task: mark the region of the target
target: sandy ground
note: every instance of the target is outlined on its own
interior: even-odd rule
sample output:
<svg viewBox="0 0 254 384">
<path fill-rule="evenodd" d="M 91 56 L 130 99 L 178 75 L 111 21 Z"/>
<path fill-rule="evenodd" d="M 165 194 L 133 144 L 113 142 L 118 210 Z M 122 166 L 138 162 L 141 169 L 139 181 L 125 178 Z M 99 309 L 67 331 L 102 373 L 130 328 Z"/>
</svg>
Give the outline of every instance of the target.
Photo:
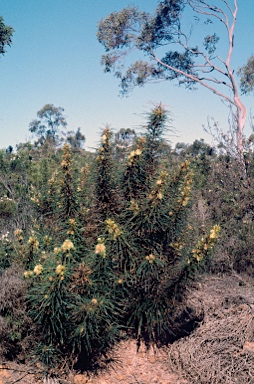
<svg viewBox="0 0 254 384">
<path fill-rule="evenodd" d="M 218 277 L 214 276 L 205 279 L 199 283 L 199 287 L 191 291 L 189 296 L 193 306 L 202 308 L 206 315 L 200 327 L 187 338 L 182 339 L 167 348 L 145 350 L 142 346 L 137 353 L 136 340 L 128 340 L 121 343 L 114 349 L 113 354 L 115 361 L 103 371 L 96 376 L 89 377 L 85 374 L 70 373 L 67 378 L 51 379 L 40 379 L 40 369 L 8 362 L 0 364 L 0 384 L 119 384 L 194 384 L 183 379 L 183 377 L 191 377 L 191 373 L 195 374 L 203 370 L 202 363 L 206 359 L 203 353 L 197 345 L 198 338 L 203 331 L 203 340 L 211 338 L 209 325 L 211 321 L 214 327 L 214 338 L 216 333 L 219 341 L 221 335 L 226 348 L 232 337 L 232 332 L 238 333 L 241 323 L 248 321 L 248 337 L 242 337 L 236 356 L 229 356 L 236 359 L 243 355 L 248 357 L 250 373 L 246 382 L 254 384 L 254 291 L 253 278 L 245 279 L 241 276 Z M 180 351 L 179 360 L 183 359 L 182 369 L 175 370 L 179 364 L 170 365 L 170 357 L 174 350 Z M 202 355 L 202 358 L 197 360 L 193 354 L 193 344 Z M 218 359 L 218 353 L 212 352 L 211 359 Z M 222 357 L 229 351 L 221 349 Z M 233 380 L 228 382 L 246 384 L 242 382 Z M 208 384 L 212 382 L 202 381 Z M 196 379 L 194 383 L 199 383 Z"/>
<path fill-rule="evenodd" d="M 115 360 L 106 372 L 104 371 L 95 376 L 88 377 L 86 374 L 70 374 L 68 378 L 55 380 L 49 379 L 43 381 L 39 380 L 39 376 L 33 374 L 34 370 L 24 366 L 24 367 L 9 363 L 0 365 L 0 384 L 12 384 L 16 383 L 25 384 L 33 384 L 37 383 L 50 384 L 116 384 L 120 383 L 123 384 L 184 384 L 188 382 L 182 379 L 178 376 L 170 371 L 168 364 L 168 348 L 154 349 L 152 348 L 148 351 L 141 347 L 138 353 L 135 340 L 128 340 L 121 343 L 114 351 Z"/>
</svg>

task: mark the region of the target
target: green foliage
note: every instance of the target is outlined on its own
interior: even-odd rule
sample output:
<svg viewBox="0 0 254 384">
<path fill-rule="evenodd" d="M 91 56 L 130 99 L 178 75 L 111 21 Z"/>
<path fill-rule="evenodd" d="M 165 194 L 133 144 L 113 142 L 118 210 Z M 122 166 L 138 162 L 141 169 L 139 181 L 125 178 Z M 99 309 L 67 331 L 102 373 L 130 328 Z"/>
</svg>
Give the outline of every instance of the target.
<svg viewBox="0 0 254 384">
<path fill-rule="evenodd" d="M 67 140 L 66 138 L 67 143 L 71 146 L 72 150 L 76 150 L 76 151 L 80 150 L 83 146 L 85 142 L 85 136 L 81 133 L 81 129 L 79 127 L 76 132 L 70 131 L 67 134 Z"/>
<path fill-rule="evenodd" d="M 41 145 L 45 143 L 46 141 L 51 142 L 54 144 L 58 143 L 60 138 L 59 135 L 59 127 L 65 128 L 67 124 L 66 120 L 63 114 L 64 110 L 62 107 L 56 107 L 52 104 L 46 104 L 42 109 L 37 112 L 38 119 L 32 121 L 29 126 L 29 131 L 33 133 L 38 139 L 37 144 Z"/>
<path fill-rule="evenodd" d="M 12 43 L 12 38 L 14 31 L 14 30 L 12 27 L 8 26 L 4 23 L 3 17 L 0 16 L 0 55 L 2 55 L 6 52 L 6 48 L 7 44 L 9 47 Z"/>
<path fill-rule="evenodd" d="M 124 95 L 134 86 L 142 86 L 146 81 L 159 79 L 168 80 L 177 80 L 179 84 L 184 84 L 192 89 L 195 84 L 199 83 L 209 88 L 208 82 L 212 80 L 206 75 L 215 69 L 221 74 L 222 70 L 212 64 L 216 57 L 215 53 L 219 39 L 216 33 L 211 33 L 211 29 L 207 30 L 208 34 L 203 37 L 203 48 L 185 38 L 189 33 L 182 22 L 185 7 L 189 17 L 195 17 L 195 24 L 196 28 L 201 15 L 209 15 L 211 19 L 204 21 L 205 25 L 209 25 L 212 20 L 217 21 L 218 13 L 222 22 L 226 19 L 225 24 L 229 29 L 227 12 L 234 13 L 229 5 L 225 9 L 214 6 L 208 2 L 175 0 L 176 1 L 159 1 L 153 13 L 141 12 L 138 7 L 127 7 L 118 12 L 113 12 L 98 24 L 97 36 L 100 43 L 104 46 L 106 54 L 101 57 L 105 72 L 114 72 L 116 77 L 120 80 L 121 90 Z M 132 53 L 136 50 L 140 51 L 146 60 L 139 59 L 135 61 L 135 57 Z M 126 69 L 123 58 L 128 55 L 134 60 Z M 206 62 L 202 68 L 197 62 L 200 56 L 204 57 Z M 202 33 L 205 31 L 202 25 Z M 163 46 L 163 50 L 159 49 Z"/>
<path fill-rule="evenodd" d="M 146 180 L 148 176 L 145 172 L 144 165 L 144 158 L 145 157 L 141 156 L 144 149 L 146 139 L 142 137 L 138 139 L 134 147 L 134 149 L 130 152 L 124 173 L 122 177 L 123 181 L 122 182 L 122 188 L 126 199 L 130 201 L 134 201 L 142 197 L 143 194 L 146 187 Z"/>
<path fill-rule="evenodd" d="M 127 92 L 128 88 L 134 85 L 143 85 L 147 80 L 167 77 L 166 72 L 161 65 L 157 65 L 149 61 L 138 60 L 129 66 L 125 73 L 116 66 L 117 62 L 135 48 L 140 50 L 149 55 L 152 47 L 153 50 L 162 45 L 165 45 L 172 42 L 175 29 L 179 21 L 180 13 L 184 4 L 182 0 L 172 2 L 160 2 L 155 11 L 154 15 L 139 11 L 138 7 L 127 7 L 118 12 L 114 12 L 99 23 L 97 34 L 98 40 L 104 46 L 107 53 L 102 58 L 102 64 L 105 68 L 105 72 L 115 71 L 116 76 L 120 79 L 123 93 Z M 184 65 L 182 59 L 182 66 Z"/>
<path fill-rule="evenodd" d="M 235 139 L 239 158 L 243 159 L 243 149 L 244 145 L 243 130 L 246 119 L 246 109 L 239 97 L 239 92 L 234 72 L 229 65 L 234 47 L 234 32 L 236 24 L 238 9 L 237 1 L 232 2 L 224 0 L 214 7 L 213 1 L 194 0 L 160 0 L 153 12 L 149 13 L 140 11 L 138 7 L 127 7 L 117 12 L 112 13 L 99 23 L 97 34 L 98 40 L 104 47 L 106 53 L 102 57 L 101 63 L 105 72 L 113 72 L 120 82 L 121 92 L 124 96 L 134 87 L 143 85 L 148 82 L 155 82 L 159 80 L 165 80 L 174 81 L 181 85 L 193 90 L 201 86 L 212 92 L 228 103 L 232 107 L 231 114 L 232 119 L 231 126 L 235 127 L 236 134 Z M 228 48 L 223 59 L 218 51 L 219 36 L 210 28 L 215 28 L 218 22 L 224 25 L 226 34 L 225 38 L 228 44 Z M 248 75 L 249 86 L 246 81 L 247 67 L 251 67 L 251 58 L 247 66 L 242 69 L 244 84 L 251 87 L 251 74 Z M 185 15 L 194 22 L 186 23 Z M 232 95 L 228 95 L 228 88 L 232 89 Z M 203 45 L 199 39 L 203 34 L 203 40 Z M 200 66 L 200 58 L 204 60 Z"/>
<path fill-rule="evenodd" d="M 169 342 L 175 330 L 174 320 L 178 306 L 183 302 L 185 286 L 206 262 L 218 236 L 219 228 L 215 226 L 204 231 L 203 237 L 190 226 L 189 221 L 194 174 L 191 160 L 182 160 L 175 165 L 165 163 L 165 141 L 163 137 L 167 130 L 168 112 L 160 104 L 149 113 L 145 134 L 126 148 L 127 153 L 117 165 L 112 144 L 112 133 L 108 127 L 104 128 L 97 154 L 88 156 L 84 153 L 73 151 L 67 143 L 50 157 L 33 158 L 29 171 L 29 184 L 32 191 L 28 197 L 34 213 L 31 227 L 16 228 L 9 242 L 2 237 L 0 265 L 3 272 L 11 265 L 18 265 L 24 276 L 27 292 L 21 297 L 25 304 L 27 313 L 33 324 L 30 334 L 27 330 L 21 338 L 21 350 L 23 340 L 29 339 L 30 357 L 41 362 L 46 370 L 54 371 L 63 359 L 71 365 L 76 360 L 78 369 L 96 368 L 101 356 L 109 357 L 111 348 L 126 333 L 131 334 L 148 345 L 152 343 L 159 345 Z"/>
<path fill-rule="evenodd" d="M 77 207 L 77 203 L 75 197 L 76 192 L 77 188 L 73 179 L 72 170 L 72 161 L 71 157 L 72 157 L 69 146 L 65 144 L 63 150 L 63 158 L 61 164 L 61 174 L 60 187 L 58 203 L 61 210 L 61 214 L 63 215 L 63 219 L 68 219 L 74 217 L 76 213 Z"/>
<path fill-rule="evenodd" d="M 100 215 L 102 222 L 111 214 L 115 214 L 117 206 L 116 200 L 115 179 L 114 181 L 113 168 L 114 167 L 113 160 L 113 154 L 111 142 L 112 134 L 108 126 L 103 130 L 101 145 L 97 150 L 98 154 L 96 158 L 96 167 L 95 184 L 96 208 L 98 215 Z"/>
<path fill-rule="evenodd" d="M 135 130 L 130 128 L 124 129 L 126 128 L 121 128 L 114 136 L 114 140 L 112 144 L 115 152 L 114 155 L 114 159 L 118 160 L 123 161 L 129 148 L 133 145 L 135 141 L 137 136 Z"/>
<path fill-rule="evenodd" d="M 211 164 L 209 173 L 207 177 L 207 183 L 201 191 L 206 203 L 206 209 L 209 210 L 209 223 L 218 223 L 221 228 L 220 242 L 216 248 L 216 256 L 213 267 L 215 271 L 223 272 L 235 270 L 240 273 L 247 273 L 253 276 L 253 243 L 252 239 L 253 219 L 253 191 L 252 160 L 252 153 L 248 152 L 249 157 L 246 157 L 247 164 L 247 181 L 242 176 L 242 166 L 235 158 L 221 155 L 213 160 Z"/>
<path fill-rule="evenodd" d="M 30 178 L 32 170 L 31 158 L 29 156 L 26 152 L 21 151 L 15 154 L 10 152 L 0 151 L 0 227 L 0 231 L 9 232 L 18 226 L 23 228 L 31 224 L 32 207 L 29 200 L 31 184 L 31 180 Z"/>
<path fill-rule="evenodd" d="M 241 90 L 243 94 L 247 94 L 253 92 L 254 88 L 254 57 L 253 55 L 247 60 L 247 64 L 238 69 L 238 74 L 240 77 L 240 82 Z"/>
</svg>

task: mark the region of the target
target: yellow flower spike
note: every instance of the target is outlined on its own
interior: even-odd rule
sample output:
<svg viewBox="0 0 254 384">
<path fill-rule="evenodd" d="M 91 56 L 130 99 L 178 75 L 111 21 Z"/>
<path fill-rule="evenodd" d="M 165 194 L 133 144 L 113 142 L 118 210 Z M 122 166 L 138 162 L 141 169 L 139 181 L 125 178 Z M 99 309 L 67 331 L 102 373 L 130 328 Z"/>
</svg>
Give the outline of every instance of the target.
<svg viewBox="0 0 254 384">
<path fill-rule="evenodd" d="M 58 254 L 61 252 L 61 248 L 59 247 L 55 247 L 53 251 L 53 253 L 57 255 Z"/>
<path fill-rule="evenodd" d="M 148 262 L 152 264 L 154 261 L 155 260 L 155 256 L 152 254 L 149 255 L 144 258 L 148 261 Z"/>
<path fill-rule="evenodd" d="M 137 214 L 139 212 L 139 208 L 138 204 L 135 200 L 131 200 L 130 203 L 130 207 L 129 209 L 135 213 L 133 214 Z"/>
<path fill-rule="evenodd" d="M 183 198 L 182 205 L 182 206 L 186 206 L 188 204 L 189 198 L 185 198 L 184 200 Z"/>
<path fill-rule="evenodd" d="M 16 229 L 14 232 L 14 234 L 17 239 L 17 240 L 21 242 L 23 239 L 23 235 L 22 237 L 23 232 L 22 229 Z"/>
<path fill-rule="evenodd" d="M 215 241 L 218 237 L 219 231 L 220 231 L 220 227 L 217 225 L 215 225 L 210 231 L 210 233 L 204 237 L 202 237 L 198 243 L 196 248 L 192 250 L 193 256 L 198 262 L 202 260 L 205 257 L 209 250 L 210 250 L 214 247 L 215 243 Z"/>
<path fill-rule="evenodd" d="M 37 276 L 41 274 L 43 270 L 43 266 L 41 264 L 37 264 L 39 265 L 36 265 L 33 271 Z"/>
<path fill-rule="evenodd" d="M 47 236 L 45 236 L 44 239 L 45 244 L 48 245 L 51 243 L 52 239 L 51 237 Z"/>
<path fill-rule="evenodd" d="M 73 249 L 75 248 L 73 243 L 72 241 L 67 239 L 67 241 L 66 239 L 62 245 L 61 250 L 64 252 L 68 252 Z"/>
<path fill-rule="evenodd" d="M 93 298 L 91 301 L 91 302 L 93 305 L 97 305 L 98 303 L 98 302 L 97 298 Z"/>
<path fill-rule="evenodd" d="M 117 281 L 119 285 L 123 284 L 123 279 L 118 279 L 118 281 Z"/>
<path fill-rule="evenodd" d="M 140 156 L 142 153 L 143 152 L 139 149 L 136 149 L 135 154 L 136 156 Z"/>
<path fill-rule="evenodd" d="M 121 235 L 122 232 L 121 231 L 116 223 L 111 219 L 107 219 L 105 222 L 107 227 L 108 232 L 111 234 L 113 234 L 113 238 L 115 241 L 117 237 Z"/>
<path fill-rule="evenodd" d="M 28 243 L 32 248 L 32 249 L 36 251 L 36 249 L 37 251 L 39 247 L 39 243 L 36 237 L 35 236 L 31 236 L 30 238 L 29 236 Z"/>
<path fill-rule="evenodd" d="M 218 237 L 218 235 L 220 231 L 220 227 L 219 225 L 215 225 L 211 230 L 209 235 L 210 239 L 217 239 Z"/>
<path fill-rule="evenodd" d="M 57 264 L 56 270 L 56 274 L 61 275 L 63 276 L 65 272 L 66 269 L 64 265 L 59 264 L 58 266 Z"/>
<path fill-rule="evenodd" d="M 104 257 L 106 257 L 106 248 L 104 243 L 98 243 L 95 248 L 95 254 L 99 254 L 103 256 Z"/>
<path fill-rule="evenodd" d="M 203 256 L 201 255 L 196 255 L 196 259 L 199 263 L 203 258 Z"/>
<path fill-rule="evenodd" d="M 32 271 L 25 271 L 24 273 L 24 277 L 27 278 L 29 278 L 33 276 L 34 272 Z"/>
<path fill-rule="evenodd" d="M 22 229 L 17 229 L 14 231 L 14 235 L 17 236 L 21 235 L 23 233 Z"/>
<path fill-rule="evenodd" d="M 131 151 L 128 157 L 130 159 L 132 159 L 135 155 L 135 151 Z"/>
</svg>

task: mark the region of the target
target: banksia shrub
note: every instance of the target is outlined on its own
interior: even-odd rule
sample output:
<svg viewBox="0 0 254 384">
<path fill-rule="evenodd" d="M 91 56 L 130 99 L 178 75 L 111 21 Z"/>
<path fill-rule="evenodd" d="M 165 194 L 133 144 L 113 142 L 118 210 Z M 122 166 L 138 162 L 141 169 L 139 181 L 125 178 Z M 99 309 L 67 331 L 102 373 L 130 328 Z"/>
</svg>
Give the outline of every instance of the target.
<svg viewBox="0 0 254 384">
<path fill-rule="evenodd" d="M 146 139 L 143 137 L 137 140 L 136 144 L 133 149 L 130 153 L 128 157 L 127 165 L 122 178 L 122 188 L 124 195 L 125 199 L 129 201 L 135 201 L 143 197 L 146 187 L 146 179 L 147 175 L 145 170 L 144 161 L 144 147 Z"/>
<path fill-rule="evenodd" d="M 160 163 L 158 156 L 165 126 L 165 119 L 166 113 L 161 106 L 152 111 L 149 121 L 144 152 L 136 154 L 136 149 L 131 152 L 126 164 L 125 179 L 129 193 L 125 210 L 120 214 L 121 231 L 126 234 L 126 243 L 132 255 L 127 269 L 121 279 L 126 282 L 126 286 L 128 293 L 128 303 L 123 300 L 125 321 L 140 341 L 143 340 L 148 343 L 153 342 L 158 344 L 169 341 L 174 328 L 173 321 L 176 307 L 182 301 L 185 283 L 194 276 L 195 272 L 201 265 L 204 258 L 210 252 L 218 233 L 217 226 L 198 245 L 203 256 L 199 258 L 194 258 L 193 248 L 198 240 L 190 237 L 188 219 L 188 211 L 191 204 L 191 197 L 193 177 L 190 161 L 185 161 L 169 175 Z M 134 190 L 145 181 L 146 189 L 141 193 Z M 216 236 L 212 239 L 215 232 Z"/>
<path fill-rule="evenodd" d="M 71 151 L 69 145 L 65 144 L 63 148 L 63 153 L 61 165 L 61 173 L 59 182 L 60 186 L 59 197 L 59 201 L 58 206 L 59 204 L 60 217 L 62 216 L 63 219 L 71 218 L 74 217 L 77 211 L 76 190 L 74 182 L 72 164 L 73 161 Z"/>
<path fill-rule="evenodd" d="M 55 163 L 52 164 L 48 158 L 43 158 L 34 165 L 32 177 L 31 194 L 31 202 L 33 205 L 39 216 L 39 217 L 43 215 L 45 220 L 44 225 L 48 222 L 54 213 L 57 205 L 56 194 L 57 193 L 56 180 L 58 173 L 57 169 L 54 169 L 53 164 L 55 165 L 55 168 L 57 168 L 57 164 Z"/>
<path fill-rule="evenodd" d="M 78 362 L 79 369 L 90 368 L 97 362 L 101 355 L 105 355 L 119 338 L 119 329 L 114 302 L 112 298 L 112 291 L 113 273 L 110 262 L 106 257 L 103 241 L 99 240 L 90 256 L 84 253 L 81 261 L 78 249 L 71 239 L 67 238 L 58 246 L 48 248 L 46 252 L 39 249 L 37 261 L 32 264 L 24 273 L 24 277 L 28 284 L 27 307 L 28 312 L 36 327 L 35 332 L 35 342 L 31 349 L 31 358 L 41 362 L 47 369 L 52 370 L 58 365 L 61 359 L 75 361 L 77 356 L 81 356 Z"/>
<path fill-rule="evenodd" d="M 171 120 L 169 116 L 169 112 L 164 108 L 162 104 L 158 104 L 160 105 L 155 106 L 149 114 L 148 112 L 147 120 L 147 124 L 145 125 L 146 131 L 145 136 L 146 142 L 144 150 L 145 167 L 147 175 L 147 180 L 148 182 L 153 180 L 153 177 L 157 170 L 160 161 L 159 160 L 160 151 L 162 146 L 165 133 L 169 130 L 167 125 Z"/>
<path fill-rule="evenodd" d="M 102 133 L 100 146 L 90 165 L 82 158 L 82 167 L 78 167 L 69 146 L 65 145 L 59 152 L 63 157 L 56 162 L 55 170 L 45 172 L 46 186 L 40 190 L 39 183 L 34 183 L 33 198 L 37 213 L 33 231 L 16 229 L 11 245 L 2 243 L 3 252 L 11 252 L 13 260 L 24 269 L 24 281 L 27 286 L 26 308 L 35 328 L 32 333 L 31 356 L 53 370 L 63 359 L 70 364 L 76 361 L 78 370 L 95 366 L 101 356 L 107 356 L 113 346 L 125 331 L 135 336 L 139 342 L 161 344 L 169 342 L 175 329 L 174 321 L 178 307 L 184 304 L 184 287 L 207 259 L 219 234 L 219 227 L 215 226 L 203 231 L 201 238 L 198 231 L 192 231 L 189 219 L 189 210 L 192 204 L 193 176 L 192 164 L 187 160 L 176 166 L 170 166 L 161 155 L 168 114 L 160 104 L 149 115 L 146 134 L 137 139 L 122 163 L 116 166 L 112 153 L 111 132 L 107 126 Z M 9 266 L 1 259 L 2 268 Z"/>
<path fill-rule="evenodd" d="M 192 257 L 198 261 L 199 262 L 203 260 L 208 254 L 211 249 L 213 249 L 215 242 L 218 238 L 220 230 L 220 227 L 217 225 L 215 225 L 206 236 L 201 238 L 198 242 L 196 246 L 192 251 Z"/>
<path fill-rule="evenodd" d="M 60 350 L 66 343 L 68 328 L 68 323 L 69 305 L 71 305 L 71 296 L 67 288 L 70 271 L 71 258 L 74 247 L 73 243 L 68 239 L 63 242 L 61 247 L 39 259 L 32 270 L 25 271 L 24 276 L 29 279 L 30 283 L 28 298 L 29 312 L 42 335 L 42 340 L 45 345 L 59 345 Z"/>
<path fill-rule="evenodd" d="M 95 186 L 95 208 L 97 217 L 104 221 L 112 214 L 116 213 L 117 209 L 117 203 L 116 184 L 114 175 L 115 169 L 113 162 L 113 154 L 112 150 L 111 141 L 112 134 L 109 128 L 110 127 L 106 127 L 103 132 L 101 139 L 101 144 L 97 151 L 96 163 Z"/>
</svg>

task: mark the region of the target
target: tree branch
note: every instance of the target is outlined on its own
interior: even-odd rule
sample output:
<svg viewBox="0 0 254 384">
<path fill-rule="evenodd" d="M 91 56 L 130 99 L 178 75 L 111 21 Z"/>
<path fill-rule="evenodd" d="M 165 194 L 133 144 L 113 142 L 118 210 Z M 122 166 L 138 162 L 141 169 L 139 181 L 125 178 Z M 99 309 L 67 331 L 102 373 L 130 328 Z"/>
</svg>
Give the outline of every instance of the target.
<svg viewBox="0 0 254 384">
<path fill-rule="evenodd" d="M 156 62 L 165 67 L 176 73 L 185 77 L 193 82 L 196 82 L 200 84 L 211 91 L 215 94 L 229 102 L 231 104 L 235 106 L 237 106 L 237 105 L 234 100 L 233 100 L 229 97 L 208 84 L 205 83 L 204 80 L 200 79 L 196 76 L 188 73 L 179 69 L 169 65 L 163 62 L 155 55 L 154 56 L 154 60 L 155 58 Z"/>
</svg>

